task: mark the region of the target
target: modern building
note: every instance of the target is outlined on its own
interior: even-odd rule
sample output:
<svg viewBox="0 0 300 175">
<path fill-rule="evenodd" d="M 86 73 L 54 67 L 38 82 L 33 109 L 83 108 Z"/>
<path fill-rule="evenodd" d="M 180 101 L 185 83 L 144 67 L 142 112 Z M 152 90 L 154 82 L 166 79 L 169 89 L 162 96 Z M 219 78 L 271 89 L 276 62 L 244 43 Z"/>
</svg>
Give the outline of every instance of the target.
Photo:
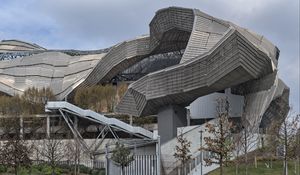
<svg viewBox="0 0 300 175">
<path fill-rule="evenodd" d="M 171 174 L 175 171 L 174 148 L 177 142 L 175 138 L 179 132 L 179 127 L 186 138 L 193 141 L 191 149 L 197 161 L 199 157 L 199 145 L 203 142 L 199 137 L 199 131 L 203 131 L 205 121 L 212 121 L 216 116 L 216 98 L 226 98 L 230 107 L 229 114 L 237 123 L 241 119 L 255 128 L 267 128 L 272 121 L 285 118 L 289 110 L 289 89 L 278 76 L 278 69 L 279 49 L 263 36 L 224 20 L 215 18 L 196 9 L 191 9 L 176 7 L 169 7 L 157 11 L 149 25 L 150 34 L 135 38 L 104 49 L 83 51 L 79 50 L 49 50 L 38 45 L 16 40 L 4 40 L 0 42 L 0 94 L 11 96 L 22 93 L 30 87 L 42 88 L 50 87 L 58 100 L 71 101 L 76 89 L 101 84 L 112 84 L 116 85 L 120 82 L 126 82 L 130 84 L 127 91 L 116 108 L 117 113 L 140 117 L 156 115 L 158 123 L 158 133 L 162 141 L 155 150 L 152 145 L 151 149 L 141 148 L 142 152 L 151 152 L 154 156 L 144 155 L 136 158 L 136 162 L 128 168 L 128 172 L 139 172 L 144 170 L 138 166 L 142 161 L 146 160 L 150 166 L 149 173 L 154 168 L 158 174 L 161 161 L 164 174 Z M 84 125 L 95 133 L 99 130 L 94 124 L 105 124 L 100 133 L 111 131 L 110 139 L 117 133 L 124 137 L 131 136 L 157 140 L 157 134 L 138 127 L 134 127 L 114 119 L 109 119 L 104 116 L 88 110 L 83 110 L 66 102 L 49 102 L 46 109 L 62 115 L 69 122 L 74 120 L 76 127 L 70 129 L 75 132 L 79 123 Z M 50 135 L 50 122 L 51 118 L 47 117 L 47 134 Z M 205 173 L 217 167 L 206 167 Z M 99 145 L 103 142 L 104 136 L 100 141 Z M 109 129 L 114 127 L 117 131 Z M 155 162 L 158 158 L 162 160 Z M 83 147 L 87 145 L 83 142 Z"/>
<path fill-rule="evenodd" d="M 126 93 L 116 108 L 116 112 L 139 117 L 156 115 L 158 119 L 158 133 L 161 137 L 161 142 L 165 143 L 177 136 L 177 128 L 192 124 L 202 124 L 204 120 L 213 119 L 216 115 L 215 109 L 216 105 L 215 100 L 220 97 L 227 98 L 231 108 L 230 115 L 234 118 L 244 118 L 250 126 L 266 128 L 271 121 L 285 118 L 289 109 L 289 89 L 278 76 L 278 69 L 279 49 L 263 36 L 225 20 L 215 18 L 196 9 L 191 9 L 176 7 L 169 7 L 157 11 L 149 25 L 150 34 L 138 37 L 134 39 L 122 42 L 106 49 L 86 51 L 72 50 L 49 50 L 37 45 L 15 40 L 4 40 L 0 42 L 0 89 L 1 93 L 12 96 L 16 94 L 20 94 L 30 87 L 50 87 L 53 91 L 58 100 L 67 100 L 73 96 L 76 89 L 101 84 L 111 83 L 116 84 L 121 81 L 126 81 L 130 84 Z"/>
</svg>

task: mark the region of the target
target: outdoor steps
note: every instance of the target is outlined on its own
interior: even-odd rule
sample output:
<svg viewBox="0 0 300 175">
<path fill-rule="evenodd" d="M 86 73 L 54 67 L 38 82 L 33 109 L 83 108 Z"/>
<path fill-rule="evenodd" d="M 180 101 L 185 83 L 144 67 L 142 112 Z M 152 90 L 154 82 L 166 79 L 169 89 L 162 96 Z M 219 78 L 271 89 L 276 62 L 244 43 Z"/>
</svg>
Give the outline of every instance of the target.
<svg viewBox="0 0 300 175">
<path fill-rule="evenodd" d="M 176 137 L 171 140 L 161 145 L 161 161 L 163 168 L 164 174 L 169 175 L 176 172 L 174 172 L 174 171 L 179 164 L 177 160 L 175 159 L 173 155 L 175 151 L 175 148 L 178 143 L 177 144 L 177 139 Z M 191 150 L 192 156 L 193 158 L 198 156 L 199 155 L 200 141 L 200 132 L 205 130 L 205 123 L 201 125 L 184 127 L 182 128 L 178 128 L 178 136 L 181 132 L 184 136 L 184 138 L 188 139 L 191 143 L 190 152 Z M 202 139 L 207 136 L 207 134 L 206 136 L 204 131 L 203 133 L 203 135 Z M 212 122 L 216 120 L 214 119 L 210 121 L 208 122 Z M 202 140 L 203 145 L 204 144 L 204 140 Z"/>
</svg>

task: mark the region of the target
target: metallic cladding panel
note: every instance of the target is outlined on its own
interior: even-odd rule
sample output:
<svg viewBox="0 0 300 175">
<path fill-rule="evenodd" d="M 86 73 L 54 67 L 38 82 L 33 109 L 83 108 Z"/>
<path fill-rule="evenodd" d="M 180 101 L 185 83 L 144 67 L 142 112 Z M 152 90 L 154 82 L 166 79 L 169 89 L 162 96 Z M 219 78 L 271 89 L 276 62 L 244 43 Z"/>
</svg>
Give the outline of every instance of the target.
<svg viewBox="0 0 300 175">
<path fill-rule="evenodd" d="M 159 48 L 160 43 L 162 42 L 165 34 L 174 29 L 176 29 L 179 31 L 184 31 L 189 33 L 192 31 L 194 18 L 193 10 L 184 8 L 170 7 L 171 8 L 162 9 L 156 12 L 156 14 L 150 23 L 150 46 L 151 50 L 155 50 L 155 49 Z M 171 41 L 175 41 L 177 40 L 176 36 L 175 38 L 168 40 Z M 186 39 L 188 40 L 189 36 L 189 34 Z"/>
<path fill-rule="evenodd" d="M 210 17 L 201 13 L 197 10 L 194 10 L 195 18 L 192 32 L 187 46 L 185 52 L 181 61 L 181 63 L 201 55 L 207 52 L 221 39 L 228 29 L 229 25 L 227 25 L 218 21 L 214 20 Z"/>
<path fill-rule="evenodd" d="M 141 100 L 144 104 L 146 99 L 146 105 L 141 105 L 155 110 L 142 109 L 139 113 L 139 115 L 148 115 L 155 114 L 160 107 L 170 103 L 179 104 L 187 104 L 191 102 L 201 95 L 207 95 L 205 94 L 190 94 L 189 91 L 194 91 L 201 88 L 203 92 L 211 92 L 219 90 L 245 82 L 252 79 L 264 76 L 266 72 L 261 70 L 265 69 L 264 65 L 256 67 L 254 66 L 255 62 L 259 62 L 261 58 L 255 57 L 253 58 L 254 62 L 242 61 L 249 58 L 245 55 L 250 55 L 249 50 L 242 50 L 237 44 L 237 40 L 243 41 L 245 38 L 241 38 L 239 33 L 234 31 L 226 35 L 227 37 L 223 39 L 221 44 L 211 52 L 206 55 L 198 57 L 190 61 L 159 71 L 149 74 L 132 84 L 129 88 L 130 89 L 136 90 L 146 97 L 145 100 Z M 177 98 L 181 94 L 185 94 L 185 98 Z M 254 47 L 253 45 L 249 45 L 249 47 Z M 136 98 L 143 99 L 140 97 L 134 97 Z M 193 81 L 196 83 L 188 83 Z M 122 113 L 126 111 L 118 111 Z M 204 68 L 199 68 L 204 65 Z M 247 53 L 244 55 L 241 53 Z"/>
<path fill-rule="evenodd" d="M 287 87 L 280 96 L 272 100 L 266 111 L 262 117 L 260 124 L 260 127 L 263 128 L 267 128 L 271 126 L 274 121 L 278 122 L 279 121 L 283 121 L 288 114 L 290 108 L 288 100 L 289 102 L 289 90 Z"/>
<path fill-rule="evenodd" d="M 247 85 L 248 88 L 244 89 L 245 92 L 251 90 L 255 94 L 245 94 L 246 104 L 246 114 L 252 112 L 252 116 L 245 117 L 252 123 L 259 122 L 262 116 L 270 102 L 274 97 L 275 89 L 273 86 L 274 78 L 277 73 L 276 71 L 278 50 L 275 46 L 263 37 L 229 22 L 217 19 L 203 13 L 194 9 L 194 21 L 190 37 L 182 59 L 179 65 L 174 66 L 149 74 L 130 85 L 127 93 L 132 93 L 131 98 L 137 99 L 135 105 L 140 107 L 133 114 L 140 116 L 153 114 L 157 113 L 158 109 L 169 104 L 178 104 L 187 105 L 198 97 L 229 87 L 240 85 L 241 86 Z M 159 45 L 159 40 L 164 37 L 156 31 L 170 30 L 169 26 L 157 27 L 155 22 L 150 22 L 150 38 L 152 43 L 151 47 L 155 47 Z M 164 24 L 168 22 L 173 23 L 167 14 L 165 8 L 157 13 L 155 17 L 156 21 Z M 122 100 L 117 109 L 120 112 L 126 112 L 126 108 L 121 108 L 126 102 Z M 134 95 L 135 91 L 139 92 L 138 96 Z M 281 94 L 277 87 L 276 93 Z M 161 21 L 156 18 L 162 18 Z M 146 97 L 142 99 L 141 95 Z M 126 106 L 130 106 L 129 102 Z"/>
<path fill-rule="evenodd" d="M 8 52 L 23 51 L 42 50 L 46 50 L 45 49 L 35 44 L 33 44 L 17 40 L 2 40 L 0 43 L 0 53 Z"/>
<path fill-rule="evenodd" d="M 54 51 L 49 52 L 37 45 L 15 40 L 8 40 L 0 42 L 0 52 L 14 52 L 32 50 L 44 51 L 41 53 L 37 53 L 8 61 L 1 61 L 0 68 L 0 90 L 7 94 L 12 95 L 23 92 L 27 88 L 33 86 L 43 87 L 49 85 L 59 99 L 63 99 L 78 88 L 109 82 L 113 77 L 139 61 L 152 55 L 175 51 L 184 50 L 180 64 L 153 72 L 132 83 L 117 108 L 118 112 L 139 116 L 154 114 L 162 107 L 170 104 L 187 105 L 199 97 L 233 86 L 233 93 L 244 95 L 246 103 L 246 112 L 256 117 L 246 117 L 254 123 L 259 121 L 274 98 L 281 96 L 286 86 L 277 78 L 277 62 L 279 51 L 272 43 L 262 36 L 234 24 L 208 15 L 198 10 L 175 7 L 158 10 L 150 24 L 150 36 L 144 36 L 120 43 L 112 47 L 105 53 L 89 55 L 73 56 Z"/>
<path fill-rule="evenodd" d="M 73 60 L 80 60 L 80 58 L 76 57 L 72 60 L 73 57 L 62 53 L 54 52 L 44 52 L 44 53 L 32 55 L 17 59 L 8 61 L 4 61 L 4 64 L 1 64 L 0 72 L 0 76 L 4 78 L 0 80 L 3 85 L 3 92 L 9 95 L 20 94 L 25 90 L 30 87 L 38 87 L 36 88 L 48 87 L 52 88 L 53 92 L 59 99 L 63 99 L 64 97 L 58 95 L 67 88 L 72 88 L 72 85 L 80 79 L 88 74 L 98 62 L 102 58 L 103 54 L 87 56 L 80 62 L 77 63 Z M 89 61 L 91 60 L 86 57 L 92 57 L 94 61 Z"/>
</svg>

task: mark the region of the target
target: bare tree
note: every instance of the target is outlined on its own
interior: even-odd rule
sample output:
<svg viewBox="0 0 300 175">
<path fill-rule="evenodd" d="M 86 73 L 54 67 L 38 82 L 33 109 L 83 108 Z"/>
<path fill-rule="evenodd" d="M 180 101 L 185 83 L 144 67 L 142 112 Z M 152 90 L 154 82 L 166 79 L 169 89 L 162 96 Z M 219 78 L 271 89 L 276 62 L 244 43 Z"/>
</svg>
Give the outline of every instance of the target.
<svg viewBox="0 0 300 175">
<path fill-rule="evenodd" d="M 234 148 L 235 148 L 234 152 L 235 160 L 234 158 L 235 162 L 234 160 L 235 164 L 235 174 L 238 175 L 239 175 L 239 168 L 240 168 L 239 166 L 241 162 L 241 158 L 240 158 L 242 150 L 242 136 L 239 132 L 238 134 L 234 134 L 233 137 Z"/>
<path fill-rule="evenodd" d="M 20 97 L 22 101 L 22 113 L 25 114 L 43 114 L 45 110 L 44 111 L 45 104 L 46 104 L 48 100 L 55 100 L 55 97 L 51 89 L 49 88 L 42 88 L 40 89 L 33 87 L 26 89 L 21 97 Z"/>
<path fill-rule="evenodd" d="M 124 82 L 122 82 L 118 84 L 117 93 L 117 100 L 119 103 L 120 100 L 125 94 L 128 88 L 128 84 Z"/>
<path fill-rule="evenodd" d="M 300 173 L 299 165 L 300 165 L 299 159 L 300 155 L 300 130 L 299 128 L 296 134 L 295 139 L 293 146 L 293 156 L 295 160 L 295 174 L 297 173 L 299 175 Z M 297 117 L 300 118 L 300 114 L 298 114 Z"/>
<path fill-rule="evenodd" d="M 215 123 L 207 123 L 206 126 L 205 126 L 209 136 L 205 137 L 204 138 L 204 142 L 205 140 L 206 147 L 202 148 L 200 148 L 204 150 L 212 153 L 212 156 L 208 158 L 204 159 L 207 165 L 210 165 L 214 163 L 220 165 L 220 174 L 223 175 L 223 166 L 228 164 L 227 163 L 229 162 L 231 154 L 233 150 L 234 146 L 232 139 L 233 139 L 232 135 L 232 131 L 233 127 L 232 122 L 229 121 L 229 103 L 227 99 L 225 98 L 220 98 L 218 99 L 217 100 L 217 119 Z"/>
<path fill-rule="evenodd" d="M 182 131 L 181 134 L 177 136 L 177 140 L 178 144 L 175 148 L 176 150 L 173 156 L 180 161 L 181 165 L 183 165 L 187 163 L 191 158 L 191 151 L 190 153 L 191 142 L 189 141 L 184 137 Z"/>
<path fill-rule="evenodd" d="M 0 125 L 1 123 L 2 133 L 1 137 L 5 140 L 3 144 L 1 145 L 0 150 L 0 164 L 3 164 L 14 168 L 14 171 L 16 175 L 18 174 L 18 170 L 20 166 L 29 166 L 31 163 L 30 156 L 32 148 L 30 144 L 26 143 L 26 142 L 22 137 L 22 127 L 21 127 L 19 118 L 15 117 L 12 117 L 8 118 L 1 118 Z"/>
<path fill-rule="evenodd" d="M 65 145 L 62 140 L 54 138 L 48 138 L 42 141 L 42 149 L 40 149 L 40 155 L 45 159 L 46 159 L 51 167 L 52 171 L 52 174 L 55 174 L 55 169 L 57 165 L 57 163 L 63 159 L 66 155 L 66 152 Z"/>
<path fill-rule="evenodd" d="M 104 85 L 98 85 L 85 88 L 78 89 L 75 94 L 74 99 L 75 103 L 79 106 L 83 108 L 89 108 L 94 110 L 97 112 L 112 112 L 114 108 L 116 96 L 118 95 L 116 90 L 114 86 L 107 84 L 109 85 L 102 86 Z"/>
<path fill-rule="evenodd" d="M 297 139 L 296 140 L 297 133 L 299 129 L 300 116 L 295 114 L 293 111 L 290 111 L 288 115 L 283 121 L 284 122 L 275 122 L 273 127 L 276 129 L 277 128 L 278 128 L 277 137 L 278 144 L 283 146 L 284 167 L 284 175 L 287 175 L 288 173 L 288 162 L 289 158 L 292 158 L 294 154 L 293 155 L 294 150 L 294 146 L 293 146 Z"/>
<path fill-rule="evenodd" d="M 74 139 L 75 140 L 71 140 L 67 143 L 66 148 L 67 149 L 66 152 L 68 160 L 72 160 L 74 167 L 74 175 L 76 175 L 80 173 L 80 167 L 79 169 L 81 154 L 80 143 Z"/>
<path fill-rule="evenodd" d="M 241 141 L 240 139 L 242 149 L 241 149 L 244 156 L 245 170 L 245 174 L 248 175 L 248 167 L 249 163 L 248 160 L 248 156 L 249 152 L 254 150 L 257 149 L 258 145 L 259 137 L 259 133 L 258 124 L 252 123 L 251 125 L 248 121 L 247 118 L 253 118 L 256 116 L 249 117 L 248 115 L 247 117 L 244 115 L 241 120 L 241 129 L 242 129 L 240 133 L 239 132 Z M 256 161 L 256 158 L 255 159 Z M 255 163 L 256 165 L 256 162 Z"/>
</svg>

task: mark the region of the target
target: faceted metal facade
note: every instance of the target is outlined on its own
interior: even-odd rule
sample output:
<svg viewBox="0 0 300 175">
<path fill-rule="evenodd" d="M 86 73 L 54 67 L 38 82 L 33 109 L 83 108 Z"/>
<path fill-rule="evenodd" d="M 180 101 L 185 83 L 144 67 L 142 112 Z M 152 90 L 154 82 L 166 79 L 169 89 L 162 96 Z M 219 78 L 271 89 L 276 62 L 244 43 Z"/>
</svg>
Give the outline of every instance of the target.
<svg viewBox="0 0 300 175">
<path fill-rule="evenodd" d="M 279 53 L 279 49 L 262 36 L 240 27 L 230 22 L 222 20 L 212 17 L 197 10 L 189 11 L 192 15 L 187 15 L 177 8 L 168 8 L 158 11 L 150 25 L 150 31 L 161 31 L 161 28 L 165 28 L 174 35 L 174 31 L 179 33 L 183 31 L 190 33 L 189 39 L 182 58 L 180 64 L 149 74 L 131 84 L 127 92 L 117 108 L 119 112 L 137 116 L 142 116 L 156 114 L 162 107 L 170 105 L 180 105 L 185 106 L 189 104 L 197 98 L 211 93 L 230 88 L 237 94 L 245 96 L 245 116 L 248 120 L 250 124 L 258 126 L 264 114 L 272 102 L 283 95 L 283 91 L 289 91 L 289 88 L 277 77 L 277 68 Z M 155 38 L 156 43 L 160 43 L 160 37 L 166 35 L 159 32 L 150 33 L 150 38 Z M 174 23 L 170 22 L 173 17 L 184 21 L 189 24 L 178 23 L 184 25 L 173 27 Z M 288 107 L 288 94 L 286 98 L 284 106 Z M 178 11 L 175 16 L 170 11 Z M 283 113 L 282 116 L 287 115 Z"/>
<path fill-rule="evenodd" d="M 51 87 L 58 99 L 64 99 L 76 89 L 101 83 L 111 82 L 114 77 L 139 62 L 154 55 L 176 52 L 183 52 L 180 63 L 148 74 L 132 83 L 116 109 L 118 112 L 136 116 L 143 116 L 157 114 L 158 110 L 165 106 L 172 105 L 186 106 L 199 97 L 228 88 L 231 88 L 233 94 L 244 95 L 246 104 L 245 112 L 249 121 L 254 124 L 261 121 L 266 111 L 272 110 L 270 106 L 274 100 L 282 96 L 290 89 L 277 77 L 277 69 L 279 49 L 262 36 L 240 27 L 230 22 L 215 18 L 195 9 L 190 9 L 175 7 L 158 10 L 150 23 L 150 35 L 139 37 L 129 41 L 125 41 L 107 49 L 93 51 L 55 50 L 47 50 L 39 46 L 18 41 L 1 41 L 0 46 L 0 51 L 4 61 L 0 61 L 0 91 L 6 94 L 13 95 L 22 92 L 29 87 Z M 11 53 L 18 53 L 21 58 L 10 60 L 4 60 L 9 57 L 13 57 Z M 288 95 L 284 95 L 285 102 L 288 107 Z"/>
<path fill-rule="evenodd" d="M 34 51 L 42 50 L 46 50 L 46 49 L 41 47 L 41 46 L 34 44 L 29 43 L 17 40 L 2 40 L 0 43 L 0 53 L 11 52 L 18 52 L 27 51 L 31 51 L 36 50 Z"/>
</svg>

